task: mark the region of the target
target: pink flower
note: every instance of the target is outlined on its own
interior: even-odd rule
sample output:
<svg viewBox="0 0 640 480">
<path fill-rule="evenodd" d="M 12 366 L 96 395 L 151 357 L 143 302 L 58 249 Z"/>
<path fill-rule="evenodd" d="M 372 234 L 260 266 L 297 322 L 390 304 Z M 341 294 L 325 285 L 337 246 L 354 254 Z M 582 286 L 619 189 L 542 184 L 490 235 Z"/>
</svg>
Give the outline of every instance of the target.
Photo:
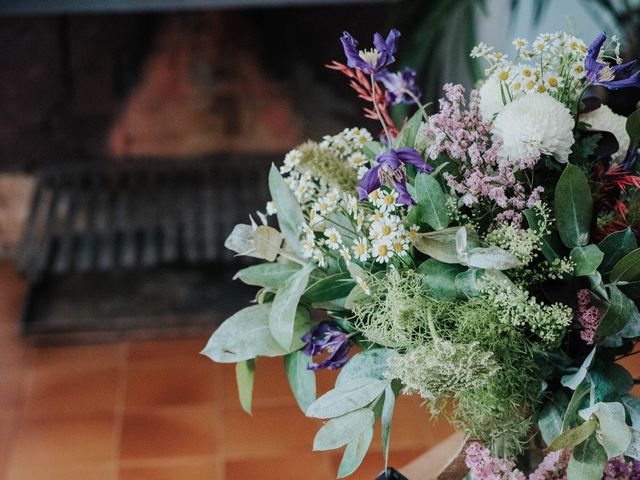
<svg viewBox="0 0 640 480">
<path fill-rule="evenodd" d="M 596 306 L 591 305 L 591 295 L 590 291 L 586 289 L 582 289 L 577 292 L 578 308 L 578 320 L 584 329 L 580 333 L 580 338 L 589 345 L 594 344 L 596 338 L 595 334 L 602 318 L 602 315 Z"/>
<path fill-rule="evenodd" d="M 493 457 L 488 449 L 478 442 L 473 442 L 465 449 L 466 457 L 465 462 L 475 480 L 526 480 L 525 475 L 516 468 L 514 463 L 510 461 Z"/>
</svg>

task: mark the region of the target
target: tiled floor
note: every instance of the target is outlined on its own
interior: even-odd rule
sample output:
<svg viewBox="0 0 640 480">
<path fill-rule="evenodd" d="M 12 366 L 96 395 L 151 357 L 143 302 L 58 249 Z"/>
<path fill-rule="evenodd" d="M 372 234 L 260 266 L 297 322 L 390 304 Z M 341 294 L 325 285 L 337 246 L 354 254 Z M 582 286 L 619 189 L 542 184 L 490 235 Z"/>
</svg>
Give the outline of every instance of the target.
<svg viewBox="0 0 640 480">
<path fill-rule="evenodd" d="M 25 287 L 7 265 L 0 264 L 0 479 L 15 480 L 291 480 L 327 480 L 335 478 L 340 456 L 332 452 L 316 453 L 311 452 L 312 439 L 319 426 L 318 422 L 305 418 L 295 405 L 279 360 L 259 360 L 257 367 L 253 417 L 241 411 L 236 395 L 233 365 L 216 365 L 197 353 L 204 346 L 205 338 L 164 341 L 130 342 L 100 345 L 38 348 L 26 346 L 19 338 L 16 324 Z M 401 397 L 394 418 L 391 464 L 403 465 L 451 433 L 449 426 L 430 423 L 418 399 Z M 372 480 L 383 466 L 379 439 L 354 479 Z M 332 385 L 333 373 L 322 373 L 319 379 L 320 388 L 327 391 Z"/>
</svg>

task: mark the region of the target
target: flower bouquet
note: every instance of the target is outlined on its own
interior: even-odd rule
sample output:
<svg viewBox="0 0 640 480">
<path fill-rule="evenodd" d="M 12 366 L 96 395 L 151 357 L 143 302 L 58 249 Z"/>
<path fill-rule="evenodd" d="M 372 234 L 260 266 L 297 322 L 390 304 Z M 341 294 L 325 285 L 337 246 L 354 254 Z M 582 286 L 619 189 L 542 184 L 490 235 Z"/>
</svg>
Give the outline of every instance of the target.
<svg viewBox="0 0 640 480">
<path fill-rule="evenodd" d="M 250 412 L 255 361 L 260 357 L 282 356 L 295 400 L 307 416 L 327 420 L 314 438 L 313 450 L 345 449 L 337 476 L 345 477 L 356 471 L 372 440 L 375 422 L 380 420 L 384 452 L 388 453 L 394 403 L 398 394 L 419 394 L 432 415 L 442 415 L 467 434 L 466 462 L 472 479 L 640 479 L 640 400 L 630 394 L 635 379 L 616 361 L 632 354 L 640 333 L 640 248 L 640 181 L 638 159 L 640 112 L 625 118 L 614 113 L 590 92 L 593 85 L 614 89 L 640 86 L 634 62 L 621 64 L 618 41 L 601 34 L 589 45 L 568 33 L 542 34 L 532 43 L 516 38 L 513 59 L 480 43 L 470 54 L 488 63 L 483 84 L 467 96 L 462 85 L 447 84 L 437 112 L 421 104 L 414 70 L 390 71 L 400 33 L 393 29 L 386 38 L 376 33 L 373 48 L 363 51 L 347 32 L 341 38 L 348 63 L 328 65 L 346 76 L 360 98 L 369 103 L 365 116 L 382 123 L 379 136 L 359 127 L 303 144 L 287 154 L 281 167 L 272 167 L 268 178 L 272 199 L 250 224 L 237 225 L 225 242 L 232 251 L 266 261 L 238 271 L 236 279 L 259 288 L 254 304 L 234 314 L 217 329 L 202 352 L 217 362 L 235 362 L 240 402 Z M 335 388 L 316 399 L 315 370 L 340 369 Z M 415 105 L 416 113 L 400 126 L 393 123 L 388 106 L 400 103 Z"/>
</svg>

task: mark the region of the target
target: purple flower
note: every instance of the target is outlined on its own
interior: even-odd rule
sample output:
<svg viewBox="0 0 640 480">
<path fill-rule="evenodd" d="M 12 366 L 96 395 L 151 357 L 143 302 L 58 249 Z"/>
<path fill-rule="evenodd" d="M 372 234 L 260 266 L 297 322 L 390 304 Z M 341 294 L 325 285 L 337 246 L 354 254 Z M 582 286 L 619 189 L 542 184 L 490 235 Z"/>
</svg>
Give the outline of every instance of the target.
<svg viewBox="0 0 640 480">
<path fill-rule="evenodd" d="M 416 71 L 406 66 L 402 71 L 394 73 L 384 70 L 377 75 L 376 79 L 383 83 L 387 91 L 387 95 L 388 99 L 391 104 L 398 104 L 402 103 L 409 104 L 416 103 L 415 99 L 419 98 L 421 94 L 420 90 L 415 83 L 416 77 Z"/>
<path fill-rule="evenodd" d="M 304 353 L 311 357 L 317 355 L 327 352 L 329 355 L 322 361 L 318 363 L 311 362 L 308 367 L 309 370 L 328 369 L 332 370 L 340 368 L 348 362 L 349 344 L 349 340 L 346 334 L 337 328 L 335 324 L 331 322 L 321 322 L 301 338 L 305 344 Z"/>
<path fill-rule="evenodd" d="M 398 30 L 392 29 L 385 40 L 379 33 L 375 33 L 374 38 L 374 48 L 367 50 L 358 50 L 358 41 L 351 36 L 348 32 L 344 32 L 340 40 L 341 40 L 347 60 L 347 65 L 352 68 L 357 68 L 368 74 L 376 74 L 395 61 L 396 41 L 400 34 Z"/>
<path fill-rule="evenodd" d="M 396 201 L 401 204 L 410 205 L 416 204 L 407 190 L 406 181 L 406 165 L 411 164 L 416 166 L 419 172 L 424 173 L 429 173 L 433 171 L 433 167 L 426 163 L 422 157 L 415 149 L 404 147 L 397 149 L 392 149 L 386 152 L 379 154 L 376 158 L 376 165 L 369 170 L 361 179 L 357 188 L 360 200 L 364 200 L 371 192 L 379 188 L 384 184 L 392 185 L 400 195 Z"/>
<path fill-rule="evenodd" d="M 606 34 L 603 32 L 590 44 L 585 60 L 585 65 L 586 77 L 590 84 L 603 86 L 611 90 L 615 90 L 630 87 L 640 87 L 640 71 L 632 73 L 636 63 L 635 60 L 624 64 L 611 66 L 605 63 L 598 61 L 598 56 L 606 38 Z"/>
</svg>

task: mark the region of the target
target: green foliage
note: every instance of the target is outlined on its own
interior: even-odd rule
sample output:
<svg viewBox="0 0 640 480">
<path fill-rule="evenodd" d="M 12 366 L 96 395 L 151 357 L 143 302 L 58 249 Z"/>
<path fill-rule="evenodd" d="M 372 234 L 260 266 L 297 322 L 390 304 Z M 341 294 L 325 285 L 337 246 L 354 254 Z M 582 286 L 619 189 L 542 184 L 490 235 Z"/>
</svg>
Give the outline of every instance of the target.
<svg viewBox="0 0 640 480">
<path fill-rule="evenodd" d="M 601 480 L 605 465 L 608 459 L 606 452 L 596 439 L 595 435 L 591 435 L 587 440 L 579 445 L 573 452 L 568 465 L 567 472 L 567 480 Z"/>
<path fill-rule="evenodd" d="M 355 190 L 358 179 L 356 171 L 346 162 L 330 149 L 321 147 L 316 142 L 308 141 L 297 149 L 302 153 L 298 170 L 309 173 L 314 177 L 324 181 L 328 185 L 346 192 Z"/>
<path fill-rule="evenodd" d="M 244 361 L 238 362 L 235 369 L 237 386 L 239 398 L 243 410 L 250 414 L 252 413 L 252 398 L 254 381 L 255 367 L 255 359 L 250 359 Z"/>
<path fill-rule="evenodd" d="M 263 287 L 275 290 L 283 285 L 287 279 L 301 269 L 301 265 L 296 263 L 264 263 L 244 268 L 237 272 L 233 279 L 240 279 L 244 284 Z"/>
<path fill-rule="evenodd" d="M 637 248 L 635 237 L 630 228 L 610 234 L 598 244 L 599 249 L 604 253 L 604 259 L 599 269 L 604 275 L 608 275 L 616 264 L 626 255 Z"/>
<path fill-rule="evenodd" d="M 630 446 L 632 439 L 632 433 L 630 427 L 626 425 L 625 409 L 622 403 L 616 402 L 601 402 L 579 412 L 581 416 L 586 419 L 591 418 L 597 418 L 598 422 L 598 433 L 596 436 L 597 440 L 602 446 L 607 454 L 608 458 L 613 458 L 624 454 Z"/>
<path fill-rule="evenodd" d="M 306 288 L 312 268 L 311 266 L 306 266 L 284 281 L 282 286 L 278 288 L 269 314 L 269 325 L 272 335 L 282 347 L 289 350 L 294 342 L 297 341 L 296 334 L 296 322 L 300 314 L 298 307 L 301 297 Z"/>
<path fill-rule="evenodd" d="M 333 418 L 338 417 L 355 410 L 370 405 L 382 395 L 388 382 L 387 380 L 375 380 L 368 378 L 358 378 L 346 384 L 338 385 L 333 389 L 323 395 L 310 405 L 306 412 L 307 416 L 315 418 Z"/>
<path fill-rule="evenodd" d="M 424 262 L 417 268 L 416 273 L 422 276 L 424 287 L 427 293 L 435 298 L 442 299 L 456 299 L 460 294 L 456 282 L 457 275 L 465 271 L 464 267 L 454 264 L 447 264 L 431 258 Z"/>
<path fill-rule="evenodd" d="M 309 363 L 309 357 L 301 350 L 289 354 L 284 357 L 284 363 L 288 381 L 297 403 L 303 412 L 306 412 L 310 404 L 314 402 L 316 398 L 316 382 L 315 373 L 307 368 Z"/>
<path fill-rule="evenodd" d="M 430 174 L 422 173 L 415 176 L 415 197 L 417 205 L 422 215 L 422 220 L 435 230 L 442 230 L 448 226 L 450 221 L 448 210 L 446 206 L 446 198 L 441 186 L 435 178 Z"/>
<path fill-rule="evenodd" d="M 301 252 L 300 231 L 300 227 L 305 221 L 301 208 L 296 198 L 284 180 L 276 167 L 272 164 L 269 174 L 269 189 L 271 196 L 277 207 L 277 217 L 279 226 L 283 236 L 290 247 L 296 252 Z"/>
<path fill-rule="evenodd" d="M 577 276 L 586 276 L 594 274 L 599 266 L 603 262 L 604 254 L 595 244 L 591 244 L 584 247 L 576 247 L 571 250 L 570 257 L 575 266 L 574 274 Z"/>
<path fill-rule="evenodd" d="M 629 116 L 626 123 L 626 130 L 629 135 L 630 139 L 630 146 L 637 146 L 640 142 L 640 110 L 637 110 Z"/>
<path fill-rule="evenodd" d="M 613 284 L 607 288 L 609 295 L 609 301 L 608 306 L 596 331 L 596 335 L 603 336 L 612 335 L 620 332 L 633 317 L 639 314 L 636 305 Z"/>
<path fill-rule="evenodd" d="M 557 183 L 555 191 L 555 216 L 559 235 L 563 243 L 570 248 L 587 245 L 588 244 L 593 206 L 593 202 L 587 178 L 580 168 L 569 163 L 565 168 Z"/>
<path fill-rule="evenodd" d="M 374 414 L 372 410 L 368 408 L 359 408 L 330 420 L 324 424 L 322 428 L 318 431 L 314 439 L 313 448 L 314 451 L 322 451 L 336 449 L 341 447 L 347 444 L 355 438 L 363 429 L 373 428 L 374 418 Z"/>
<path fill-rule="evenodd" d="M 313 303 L 319 303 L 346 297 L 354 287 L 355 283 L 348 272 L 341 272 L 321 277 L 310 283 L 303 294 L 305 299 Z"/>
<path fill-rule="evenodd" d="M 282 234 L 272 227 L 266 226 L 255 226 L 243 224 L 237 224 L 225 242 L 225 247 L 243 256 L 249 256 L 266 260 L 270 262 L 274 261 L 278 256 L 282 242 Z"/>
<path fill-rule="evenodd" d="M 561 390 L 555 392 L 551 399 L 545 403 L 540 412 L 538 420 L 538 427 L 545 443 L 549 445 L 563 432 L 563 413 L 567 407 L 568 401 L 565 393 Z"/>
<path fill-rule="evenodd" d="M 374 348 L 359 353 L 353 356 L 347 364 L 341 369 L 336 382 L 337 387 L 347 385 L 357 379 L 366 378 L 378 380 L 383 380 L 387 378 L 386 373 L 388 369 L 387 361 L 389 357 L 395 354 L 395 350 L 383 348 Z"/>
</svg>

